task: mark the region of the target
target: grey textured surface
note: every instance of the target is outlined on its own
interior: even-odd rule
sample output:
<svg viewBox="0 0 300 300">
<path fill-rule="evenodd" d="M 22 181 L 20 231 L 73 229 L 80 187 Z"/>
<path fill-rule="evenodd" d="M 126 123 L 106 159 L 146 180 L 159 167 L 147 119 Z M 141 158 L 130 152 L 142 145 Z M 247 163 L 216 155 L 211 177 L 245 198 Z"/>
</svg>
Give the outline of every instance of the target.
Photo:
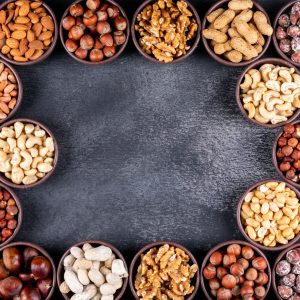
<svg viewBox="0 0 300 300">
<path fill-rule="evenodd" d="M 50 180 L 37 188 L 25 191 L 16 191 L 24 205 L 24 223 L 16 240 L 25 240 L 39 244 L 48 250 L 57 263 L 65 250 L 74 243 L 87 239 L 103 239 L 115 244 L 125 255 L 129 265 L 136 251 L 149 242 L 164 239 L 174 240 L 188 247 L 199 259 L 214 245 L 225 240 L 242 237 L 236 225 L 235 212 L 237 201 L 245 189 L 256 181 L 270 177 L 278 177 L 271 161 L 271 149 L 277 130 L 269 130 L 252 124 L 242 117 L 235 102 L 235 86 L 242 69 L 228 68 L 213 61 L 207 54 L 200 43 L 199 48 L 187 61 L 172 65 L 161 65 L 148 62 L 138 54 L 131 42 L 120 59 L 109 65 L 93 67 L 78 63 L 66 54 L 59 42 L 52 56 L 44 63 L 26 68 L 18 67 L 24 86 L 24 101 L 16 117 L 28 117 L 41 121 L 51 128 L 59 142 L 60 156 L 57 170 Z M 269 13 L 272 20 L 279 9 L 286 1 L 269 0 L 260 2 Z M 59 20 L 65 9 L 71 1 L 49 0 L 48 4 L 53 7 Z M 202 18 L 214 0 L 193 1 Z M 130 19 L 135 9 L 141 1 L 130 1 L 120 0 Z M 276 55 L 272 45 L 266 56 Z M 124 299 L 132 299 L 129 292 Z M 197 299 L 204 299 L 200 292 Z M 61 299 L 58 293 L 53 299 Z"/>
</svg>

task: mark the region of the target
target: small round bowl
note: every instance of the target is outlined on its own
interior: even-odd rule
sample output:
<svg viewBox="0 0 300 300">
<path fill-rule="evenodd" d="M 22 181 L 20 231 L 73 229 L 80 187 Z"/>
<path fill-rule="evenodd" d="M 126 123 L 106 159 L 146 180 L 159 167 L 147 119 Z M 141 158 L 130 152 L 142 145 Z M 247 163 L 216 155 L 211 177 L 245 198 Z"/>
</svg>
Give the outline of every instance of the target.
<svg viewBox="0 0 300 300">
<path fill-rule="evenodd" d="M 298 189 L 300 189 L 300 183 L 297 183 L 289 179 L 283 174 L 279 168 L 276 152 L 277 152 L 278 142 L 279 139 L 283 133 L 283 130 L 281 130 L 276 137 L 273 146 L 272 153 L 272 157 L 273 163 L 277 172 L 284 181 L 297 188 Z M 295 121 L 290 123 L 293 125 L 298 124 L 300 121 Z"/>
<path fill-rule="evenodd" d="M 72 5 L 79 3 L 84 3 L 87 1 L 85 0 L 77 0 L 72 3 L 69 6 L 65 11 L 61 19 L 60 26 L 60 36 L 61 42 L 67 53 L 74 59 L 81 63 L 83 63 L 89 65 L 102 65 L 113 61 L 119 57 L 124 51 L 128 43 L 130 32 L 130 24 L 127 16 L 125 11 L 124 10 L 118 3 L 113 0 L 105 0 L 105 2 L 110 3 L 110 4 L 118 7 L 121 14 L 126 20 L 127 22 L 126 36 L 126 40 L 124 44 L 119 47 L 118 50 L 115 55 L 109 58 L 103 59 L 102 61 L 98 62 L 94 62 L 80 59 L 77 57 L 67 49 L 65 44 L 66 30 L 64 30 L 62 23 L 65 17 L 69 14 L 69 10 Z"/>
<path fill-rule="evenodd" d="M 298 67 L 298 68 L 300 67 L 300 63 L 295 62 L 280 49 L 279 45 L 278 40 L 276 37 L 276 30 L 278 22 L 280 16 L 292 7 L 298 0 L 291 0 L 293 1 L 288 1 L 288 3 L 283 6 L 278 13 L 275 18 L 273 26 L 274 31 L 272 37 L 273 43 L 278 54 L 285 60 Z"/>
<path fill-rule="evenodd" d="M 1 131 L 3 127 L 7 127 L 12 125 L 16 122 L 31 123 L 40 126 L 40 128 L 45 130 L 48 135 L 53 138 L 54 147 L 55 151 L 55 154 L 53 158 L 53 169 L 44 176 L 44 177 L 40 179 L 36 182 L 28 185 L 20 184 L 19 185 L 14 183 L 7 178 L 6 178 L 4 174 L 0 173 L 0 181 L 4 184 L 13 188 L 20 189 L 25 189 L 34 187 L 39 185 L 46 181 L 53 173 L 56 167 L 58 160 L 59 153 L 58 149 L 58 145 L 56 140 L 53 134 L 48 127 L 47 127 L 43 124 L 37 121 L 31 119 L 25 118 L 20 118 L 18 119 L 14 119 L 4 123 L 0 126 L 0 131 Z"/>
<path fill-rule="evenodd" d="M 283 300 L 282 296 L 281 298 L 277 290 L 276 279 L 277 278 L 276 271 L 275 272 L 277 264 L 283 259 L 287 252 L 296 248 L 300 248 L 300 243 L 297 243 L 286 249 L 281 252 L 277 257 L 275 262 L 273 266 L 272 273 L 272 286 L 275 294 L 278 300 Z"/>
<path fill-rule="evenodd" d="M 246 118 L 253 123 L 262 126 L 266 128 L 275 128 L 283 126 L 288 123 L 292 122 L 294 120 L 298 117 L 300 113 L 300 109 L 297 109 L 294 114 L 290 117 L 289 117 L 287 121 L 275 124 L 271 124 L 267 123 L 268 124 L 261 123 L 254 119 L 250 119 L 247 112 L 244 108 L 242 103 L 240 86 L 242 83 L 244 79 L 244 77 L 249 70 L 253 68 L 259 68 L 261 65 L 266 64 L 271 64 L 278 65 L 290 68 L 294 68 L 296 73 L 300 75 L 300 72 L 296 69 L 294 65 L 289 62 L 286 61 L 278 58 L 264 58 L 266 59 L 261 59 L 253 63 L 245 69 L 245 70 L 240 76 L 237 82 L 236 91 L 236 101 L 239 108 L 241 112 L 244 116 Z"/>
<path fill-rule="evenodd" d="M 63 262 L 66 256 L 70 255 L 70 249 L 73 247 L 81 247 L 86 243 L 88 243 L 95 247 L 103 245 L 104 246 L 111 248 L 111 249 L 116 256 L 118 258 L 122 260 L 124 264 L 126 271 L 128 271 L 127 265 L 125 260 L 123 256 L 119 250 L 116 247 L 109 243 L 101 240 L 89 240 L 85 241 L 82 241 L 71 246 L 63 255 L 59 263 L 57 273 L 57 282 L 59 287 L 63 281 L 63 275 L 64 269 Z M 128 276 L 127 278 L 123 278 L 123 284 L 121 289 L 117 290 L 116 294 L 114 295 L 114 299 L 117 300 L 123 299 L 122 298 L 126 290 L 128 283 Z M 61 294 L 65 300 L 69 300 L 72 296 L 68 294 Z"/>
<path fill-rule="evenodd" d="M 139 13 L 148 5 L 152 3 L 157 2 L 157 0 L 146 0 L 138 7 L 134 14 L 131 25 L 131 33 L 134 44 L 137 49 L 142 56 L 151 61 L 154 62 L 162 64 L 171 64 L 169 63 L 162 62 L 158 60 L 153 56 L 149 55 L 143 51 L 139 44 L 137 34 L 138 34 L 135 30 L 136 20 Z M 171 63 L 179 62 L 182 61 L 190 56 L 194 52 L 198 45 L 200 41 L 201 35 L 201 21 L 198 13 L 194 6 L 187 0 L 184 0 L 188 3 L 188 8 L 192 11 L 194 18 L 195 18 L 198 25 L 198 28 L 196 36 L 194 39 L 194 42 L 189 51 L 184 55 L 178 58 L 174 59 Z"/>
<path fill-rule="evenodd" d="M 224 65 L 231 67 L 239 67 L 246 66 L 257 60 L 262 57 L 267 50 L 270 44 L 271 40 L 271 36 L 264 36 L 265 40 L 265 44 L 262 52 L 256 57 L 252 59 L 247 61 L 243 61 L 239 63 L 235 63 L 225 59 L 221 56 L 215 54 L 213 50 L 209 44 L 210 42 L 203 35 L 203 30 L 207 28 L 207 17 L 210 13 L 219 8 L 225 7 L 225 3 L 229 2 L 231 0 L 220 0 L 215 3 L 207 12 L 204 17 L 203 22 L 202 36 L 204 45 L 209 55 L 216 61 Z M 254 1 L 253 0 L 254 5 L 253 8 L 257 10 L 262 11 L 266 16 L 269 24 L 271 24 L 270 20 L 268 15 L 264 9 L 258 2 Z"/>
<path fill-rule="evenodd" d="M 204 293 L 206 297 L 206 299 L 210 300 L 214 300 L 217 298 L 212 298 L 208 290 L 207 280 L 205 279 L 203 275 L 203 271 L 206 266 L 208 263 L 210 257 L 214 252 L 226 247 L 232 244 L 238 244 L 244 246 L 248 246 L 252 248 L 257 253 L 261 256 L 266 260 L 268 266 L 266 272 L 269 277 L 269 281 L 267 285 L 265 285 L 266 293 L 266 294 L 263 298 L 259 298 L 262 300 L 266 298 L 268 294 L 271 284 L 271 270 L 269 262 L 267 258 L 263 252 L 254 245 L 251 243 L 250 245 L 248 242 L 237 240 L 233 240 L 231 241 L 227 241 L 219 244 L 214 247 L 208 252 L 203 261 L 201 269 L 201 286 Z"/>
<path fill-rule="evenodd" d="M 48 295 L 44 300 L 50 300 L 55 290 L 56 284 L 56 268 L 53 260 L 47 251 L 41 247 L 35 244 L 28 242 L 14 242 L 1 247 L 0 250 L 1 254 L 3 250 L 9 247 L 18 247 L 16 248 L 23 247 L 30 247 L 34 248 L 50 261 L 52 268 L 52 286 L 50 291 Z"/>
<path fill-rule="evenodd" d="M 58 35 L 58 26 L 57 22 L 56 17 L 52 9 L 44 2 L 43 2 L 42 6 L 44 7 L 52 18 L 54 23 L 55 28 L 54 32 L 53 41 L 49 48 L 42 56 L 35 60 L 31 61 L 23 62 L 19 62 L 15 61 L 12 59 L 10 59 L 0 51 L 0 58 L 12 64 L 22 66 L 26 66 L 36 64 L 41 62 L 47 59 L 53 51 L 57 43 Z M 8 0 L 3 2 L 0 6 L 0 10 L 4 9 L 8 4 L 12 2 L 16 2 L 16 0 Z"/>
<path fill-rule="evenodd" d="M 252 240 L 247 234 L 245 231 L 241 221 L 241 213 L 242 205 L 247 194 L 257 187 L 258 186 L 266 183 L 271 181 L 282 182 L 284 182 L 276 179 L 268 179 L 260 181 L 256 183 L 246 190 L 246 191 L 241 197 L 238 203 L 237 207 L 237 211 L 236 215 L 238 227 L 240 231 L 246 240 L 251 244 L 256 247 L 266 251 L 280 251 L 294 244 L 298 241 L 300 237 L 300 233 L 297 234 L 294 239 L 291 240 L 287 245 L 283 245 L 272 247 L 268 247 L 261 244 Z M 291 185 L 285 182 L 286 186 L 288 187 L 296 193 L 298 198 L 300 199 L 300 192 L 297 190 Z"/>
<path fill-rule="evenodd" d="M 7 191 L 15 201 L 19 211 L 18 214 L 17 220 L 18 222 L 17 226 L 14 230 L 12 236 L 10 237 L 5 241 L 1 243 L 0 242 L 0 247 L 4 247 L 5 245 L 9 243 L 15 238 L 19 231 L 20 230 L 23 218 L 23 209 L 20 201 L 18 197 L 13 191 L 13 190 L 6 186 L 0 183 L 0 188 L 1 188 Z"/>
<path fill-rule="evenodd" d="M 182 249 L 190 258 L 190 260 L 192 264 L 196 264 L 198 265 L 196 260 L 192 253 L 186 248 L 183 246 L 174 242 L 168 241 L 159 241 L 157 242 L 151 243 L 145 246 L 140 250 L 137 253 L 134 257 L 131 263 L 130 268 L 129 275 L 130 273 L 129 283 L 132 294 L 136 300 L 140 299 L 137 294 L 134 285 L 135 278 L 138 265 L 140 263 L 140 259 L 141 255 L 145 253 L 152 248 L 165 245 L 166 244 Z M 185 300 L 190 300 L 194 299 L 199 288 L 199 280 L 200 282 L 199 275 L 199 270 L 198 270 L 195 275 L 195 276 L 192 280 L 192 284 L 195 287 L 193 293 L 187 296 L 186 296 Z"/>
<path fill-rule="evenodd" d="M 22 81 L 18 73 L 15 68 L 14 68 L 9 64 L 5 61 L 1 61 L 0 59 L 0 63 L 2 63 L 6 66 L 5 67 L 9 68 L 15 77 L 17 82 L 18 88 L 18 94 L 17 101 L 15 106 L 10 112 L 6 118 L 2 120 L 0 120 L 0 124 L 1 124 L 5 122 L 10 118 L 19 110 L 23 97 L 23 86 Z"/>
</svg>

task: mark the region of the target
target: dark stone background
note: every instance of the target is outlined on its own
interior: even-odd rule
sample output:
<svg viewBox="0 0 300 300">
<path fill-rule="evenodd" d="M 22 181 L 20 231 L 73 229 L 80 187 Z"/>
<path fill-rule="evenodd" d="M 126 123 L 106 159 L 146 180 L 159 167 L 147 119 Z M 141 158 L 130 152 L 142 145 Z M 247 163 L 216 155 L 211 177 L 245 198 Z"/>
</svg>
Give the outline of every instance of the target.
<svg viewBox="0 0 300 300">
<path fill-rule="evenodd" d="M 202 43 L 192 56 L 181 63 L 170 65 L 162 65 L 151 63 L 138 54 L 131 41 L 124 53 L 117 61 L 105 66 L 88 66 L 78 63 L 66 54 L 59 41 L 54 53 L 43 63 L 28 67 L 17 67 L 24 84 L 24 100 L 17 117 L 28 117 L 41 121 L 50 127 L 58 140 L 60 151 L 59 164 L 53 177 L 43 185 L 26 191 L 17 191 L 24 207 L 24 222 L 16 240 L 24 240 L 36 243 L 46 248 L 57 262 L 68 247 L 77 242 L 88 239 L 103 239 L 115 244 L 125 256 L 129 265 L 136 251 L 149 242 L 165 239 L 176 241 L 188 247 L 201 262 L 202 257 L 213 246 L 226 240 L 243 238 L 237 228 L 235 216 L 236 204 L 243 191 L 258 180 L 277 176 L 271 160 L 271 149 L 277 130 L 268 130 L 248 122 L 241 114 L 235 102 L 235 86 L 242 69 L 229 68 L 215 62 L 207 55 Z M 272 21 L 277 11 L 287 1 L 265 0 L 260 2 L 268 12 Z M 58 20 L 71 1 L 47 0 L 48 4 L 54 9 Z M 135 0 L 128 1 L 120 0 L 130 19 L 141 1 Z M 202 18 L 214 0 L 195 0 L 194 3 Z M 265 56 L 277 56 L 272 45 Z M 58 292 L 53 299 L 62 299 Z M 129 292 L 124 299 L 132 299 Z M 198 299 L 205 298 L 199 293 Z"/>
</svg>

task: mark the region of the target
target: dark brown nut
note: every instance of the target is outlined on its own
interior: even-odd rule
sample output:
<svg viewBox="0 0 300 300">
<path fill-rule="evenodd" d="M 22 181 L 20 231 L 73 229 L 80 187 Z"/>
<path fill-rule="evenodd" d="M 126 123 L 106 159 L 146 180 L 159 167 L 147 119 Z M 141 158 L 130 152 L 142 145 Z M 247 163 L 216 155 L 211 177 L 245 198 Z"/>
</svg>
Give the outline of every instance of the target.
<svg viewBox="0 0 300 300">
<path fill-rule="evenodd" d="M 117 16 L 114 20 L 114 25 L 117 30 L 119 30 L 124 31 L 127 27 L 127 23 L 126 19 L 121 16 Z"/>
<path fill-rule="evenodd" d="M 282 39 L 280 42 L 279 46 L 282 52 L 286 53 L 290 53 L 291 51 L 291 41 L 288 39 Z"/>
<path fill-rule="evenodd" d="M 107 21 L 108 17 L 108 13 L 105 11 L 100 11 L 102 10 L 98 11 L 97 10 L 96 16 L 97 14 L 98 21 Z"/>
<path fill-rule="evenodd" d="M 281 40 L 287 38 L 287 33 L 284 29 L 283 27 L 279 26 L 276 31 L 276 35 L 277 39 Z"/>
<path fill-rule="evenodd" d="M 290 20 L 292 24 L 297 24 L 298 20 L 300 17 L 300 6 L 299 2 L 296 2 L 293 6 L 291 10 L 290 16 Z"/>
<path fill-rule="evenodd" d="M 299 36 L 300 36 L 300 30 L 299 26 L 295 25 L 292 25 L 288 27 L 287 31 L 287 35 L 288 35 L 293 38 L 295 38 Z"/>
<path fill-rule="evenodd" d="M 41 300 L 42 298 L 38 289 L 30 286 L 27 286 L 23 288 L 20 294 L 20 300 Z"/>
<path fill-rule="evenodd" d="M 70 12 L 71 16 L 76 17 L 82 16 L 84 14 L 84 10 L 81 4 L 78 3 L 73 5 L 70 8 Z"/>
<path fill-rule="evenodd" d="M 114 19 L 119 16 L 119 8 L 116 6 L 111 6 L 107 8 L 107 12 L 109 17 L 112 19 Z"/>
<path fill-rule="evenodd" d="M 86 50 L 91 50 L 93 48 L 94 44 L 94 40 L 92 36 L 87 34 L 85 34 L 85 36 L 84 34 L 80 40 L 80 45 L 81 49 Z"/>
<path fill-rule="evenodd" d="M 293 292 L 293 289 L 290 287 L 285 286 L 281 285 L 277 287 L 277 290 L 281 298 L 282 297 L 284 299 L 288 299 L 292 296 Z"/>
<path fill-rule="evenodd" d="M 289 27 L 290 23 L 290 19 L 288 15 L 286 14 L 284 14 L 280 16 L 278 22 L 279 25 L 285 28 Z"/>
<path fill-rule="evenodd" d="M 100 38 L 101 45 L 102 43 L 104 46 L 108 46 L 109 47 L 113 46 L 114 42 L 112 35 L 109 33 L 105 34 L 103 34 Z"/>
<path fill-rule="evenodd" d="M 291 273 L 287 275 L 285 275 L 282 279 L 282 283 L 286 286 L 293 287 L 295 284 L 296 279 L 296 275 Z"/>
<path fill-rule="evenodd" d="M 91 50 L 91 51 L 89 56 L 91 61 L 94 62 L 98 62 L 103 60 L 104 56 L 102 50 L 98 49 L 95 49 Z"/>
<path fill-rule="evenodd" d="M 7 270 L 11 272 L 16 273 L 20 270 L 22 262 L 22 256 L 20 251 L 15 247 L 9 247 L 4 249 L 2 254 L 3 260 L 3 262 Z"/>
<path fill-rule="evenodd" d="M 284 276 L 290 273 L 291 271 L 291 265 L 288 261 L 284 260 L 280 261 L 276 266 L 276 267 L 275 271 L 278 276 Z"/>
<path fill-rule="evenodd" d="M 10 276 L 1 281 L 0 282 L 0 295 L 5 299 L 9 299 L 14 297 L 15 296 L 19 295 L 22 289 L 22 282 L 16 277 Z"/>
<path fill-rule="evenodd" d="M 106 57 L 108 58 L 114 56 L 116 52 L 116 47 L 114 46 L 105 46 L 103 50 L 103 52 L 105 56 Z"/>
<path fill-rule="evenodd" d="M 75 52 L 76 57 L 78 57 L 78 58 L 83 60 L 86 59 L 87 55 L 88 55 L 88 51 L 84 49 L 80 48 L 78 48 Z"/>
<path fill-rule="evenodd" d="M 293 51 L 297 52 L 300 51 L 300 37 L 296 37 L 298 38 L 293 38 L 291 42 L 291 46 L 292 50 Z"/>
<path fill-rule="evenodd" d="M 30 265 L 30 269 L 32 274 L 35 279 L 35 280 L 47 278 L 50 274 L 52 270 L 52 268 L 51 264 L 49 260 L 43 256 L 37 256 L 33 258 Z"/>
<path fill-rule="evenodd" d="M 288 251 L 286 255 L 286 257 L 287 261 L 291 264 L 296 264 L 300 263 L 300 251 L 299 253 L 298 249 L 294 249 L 289 251 Z"/>
<path fill-rule="evenodd" d="M 114 37 L 113 35 L 114 43 L 118 46 L 124 44 L 126 40 L 126 35 L 122 32 L 124 31 L 116 31 L 113 33 Z"/>
<path fill-rule="evenodd" d="M 296 52 L 292 54 L 291 58 L 294 62 L 299 63 L 300 63 L 300 52 Z"/>
<path fill-rule="evenodd" d="M 97 32 L 102 35 L 103 34 L 109 33 L 111 32 L 111 28 L 110 24 L 106 21 L 99 21 L 97 24 Z"/>
<path fill-rule="evenodd" d="M 67 39 L 65 43 L 65 45 L 68 51 L 72 53 L 76 51 L 78 47 L 78 44 L 74 41 L 70 39 Z"/>
<path fill-rule="evenodd" d="M 68 16 L 64 18 L 63 21 L 63 27 L 64 29 L 69 31 L 75 24 L 76 22 L 75 18 L 71 16 Z"/>
</svg>

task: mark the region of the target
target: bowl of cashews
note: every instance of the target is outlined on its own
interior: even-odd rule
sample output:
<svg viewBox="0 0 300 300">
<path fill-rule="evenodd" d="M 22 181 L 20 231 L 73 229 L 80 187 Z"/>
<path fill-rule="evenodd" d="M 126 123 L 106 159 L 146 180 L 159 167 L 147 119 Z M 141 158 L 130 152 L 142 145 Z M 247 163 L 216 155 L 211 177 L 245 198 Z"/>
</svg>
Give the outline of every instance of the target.
<svg viewBox="0 0 300 300">
<path fill-rule="evenodd" d="M 253 123 L 269 128 L 274 128 L 282 126 L 296 119 L 300 113 L 300 74 L 296 68 L 290 63 L 284 60 L 275 58 L 268 58 L 259 60 L 252 64 L 243 72 L 238 81 L 236 88 L 236 101 L 243 115 Z"/>
<path fill-rule="evenodd" d="M 58 157 L 58 150 L 57 143 L 51 131 L 44 125 L 36 121 L 29 119 L 17 119 L 6 122 L 0 126 L 0 182 L 14 188 L 27 188 L 35 186 L 42 183 L 52 175 L 57 163 Z"/>
</svg>

